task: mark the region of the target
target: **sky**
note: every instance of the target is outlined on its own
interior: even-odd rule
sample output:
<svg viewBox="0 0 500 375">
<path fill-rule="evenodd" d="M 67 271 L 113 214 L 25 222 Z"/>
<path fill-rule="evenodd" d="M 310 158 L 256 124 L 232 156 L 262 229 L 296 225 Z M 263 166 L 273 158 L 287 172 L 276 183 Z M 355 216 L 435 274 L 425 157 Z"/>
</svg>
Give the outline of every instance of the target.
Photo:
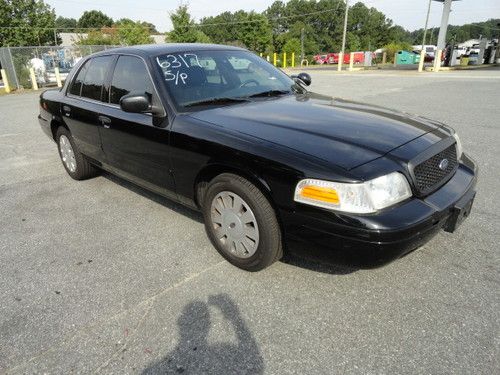
<svg viewBox="0 0 500 375">
<path fill-rule="evenodd" d="M 92 0 L 88 1 L 76 0 L 44 0 L 56 10 L 57 15 L 78 19 L 85 10 L 98 9 L 114 19 L 127 18 L 150 22 L 156 25 L 160 32 L 169 31 L 171 27 L 169 12 L 173 11 L 179 4 L 180 0 Z M 360 0 L 370 7 L 375 7 L 384 13 L 396 23 L 411 31 L 424 26 L 428 0 Z M 465 23 L 485 21 L 490 18 L 500 18 L 500 0 L 462 0 L 453 2 L 449 24 L 460 25 Z M 213 16 L 225 11 L 235 11 L 241 9 L 248 11 L 253 10 L 261 12 L 271 4 L 274 0 L 188 0 L 191 15 L 197 20 L 205 16 Z M 442 4 L 433 0 L 429 23 L 429 27 L 439 26 L 442 12 Z M 350 4 L 354 4 L 357 0 L 350 0 Z"/>
</svg>

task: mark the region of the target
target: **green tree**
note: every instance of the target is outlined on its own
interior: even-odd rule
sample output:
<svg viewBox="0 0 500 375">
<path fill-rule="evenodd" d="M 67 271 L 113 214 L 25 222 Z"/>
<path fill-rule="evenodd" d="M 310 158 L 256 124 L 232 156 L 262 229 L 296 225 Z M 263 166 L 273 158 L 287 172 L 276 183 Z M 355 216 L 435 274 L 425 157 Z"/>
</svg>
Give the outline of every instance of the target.
<svg viewBox="0 0 500 375">
<path fill-rule="evenodd" d="M 92 30 L 87 33 L 85 37 L 80 37 L 76 43 L 78 45 L 119 45 L 120 42 L 115 29 L 105 29 L 101 30 Z"/>
<path fill-rule="evenodd" d="M 48 5 L 41 0 L 0 0 L 0 46 L 22 46 L 45 45 L 54 45 L 54 31 L 56 16 L 54 10 Z"/>
<path fill-rule="evenodd" d="M 78 28 L 92 28 L 99 29 L 103 27 L 111 27 L 113 23 L 113 20 L 102 12 L 95 10 L 85 11 L 78 21 Z"/>
<path fill-rule="evenodd" d="M 55 22 L 55 26 L 58 30 L 59 32 L 63 32 L 67 33 L 70 32 L 74 32 L 77 26 L 77 20 L 73 18 L 68 18 L 60 16 L 56 18 Z"/>
<path fill-rule="evenodd" d="M 175 12 L 171 13 L 170 18 L 173 25 L 173 30 L 166 35 L 166 41 L 180 43 L 193 43 L 198 42 L 205 43 L 209 41 L 209 38 L 202 31 L 198 29 L 194 21 L 189 14 L 187 5 L 180 5 Z"/>
<path fill-rule="evenodd" d="M 129 19 L 125 18 L 116 22 L 113 27 L 117 30 L 117 34 L 118 38 L 120 44 L 129 45 L 149 44 L 153 42 L 153 40 L 150 36 L 149 27 L 144 25 L 142 22 L 135 22 Z"/>
<path fill-rule="evenodd" d="M 299 39 L 295 38 L 291 38 L 287 40 L 282 49 L 283 52 L 291 53 L 293 52 L 297 54 L 300 54 L 301 47 L 301 43 Z"/>
<path fill-rule="evenodd" d="M 237 45 L 256 51 L 262 52 L 267 50 L 272 41 L 272 29 L 266 16 L 255 12 L 248 12 L 241 10 L 233 13 L 226 12 L 214 17 L 207 17 L 202 19 L 199 25 L 214 43 Z"/>
<path fill-rule="evenodd" d="M 150 34 L 160 34 L 158 30 L 157 30 L 155 25 L 151 23 L 143 21 L 139 23 L 148 30 Z"/>
</svg>

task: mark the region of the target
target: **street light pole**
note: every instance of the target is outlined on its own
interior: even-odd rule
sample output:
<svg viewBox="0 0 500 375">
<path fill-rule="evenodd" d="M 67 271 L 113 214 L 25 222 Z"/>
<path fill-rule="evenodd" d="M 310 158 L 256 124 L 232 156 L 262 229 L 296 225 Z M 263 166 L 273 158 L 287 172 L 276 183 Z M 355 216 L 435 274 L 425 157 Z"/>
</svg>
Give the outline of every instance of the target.
<svg viewBox="0 0 500 375">
<path fill-rule="evenodd" d="M 349 6 L 348 4 L 349 0 L 345 0 L 346 4 L 345 16 L 344 23 L 343 35 L 342 48 L 341 52 L 343 56 L 345 52 L 346 38 L 347 27 L 348 15 Z"/>
<path fill-rule="evenodd" d="M 422 46 L 421 50 L 424 50 L 425 40 L 426 42 L 426 36 L 428 24 L 432 0 L 429 0 L 428 8 L 427 13 L 424 30 L 423 38 L 422 42 Z"/>
</svg>

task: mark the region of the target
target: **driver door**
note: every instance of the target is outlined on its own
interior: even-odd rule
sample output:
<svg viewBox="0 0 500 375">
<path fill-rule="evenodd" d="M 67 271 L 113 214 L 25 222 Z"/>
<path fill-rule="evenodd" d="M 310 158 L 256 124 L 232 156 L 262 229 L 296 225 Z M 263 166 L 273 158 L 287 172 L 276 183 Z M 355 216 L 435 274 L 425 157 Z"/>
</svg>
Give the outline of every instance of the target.
<svg viewBox="0 0 500 375">
<path fill-rule="evenodd" d="M 121 110 L 119 103 L 121 97 L 132 92 L 145 93 L 149 96 L 151 101 L 160 102 L 145 63 L 140 57 L 127 55 L 120 55 L 114 68 L 109 87 L 108 104 L 99 115 L 101 140 L 108 166 L 115 173 L 137 184 L 172 198 L 176 198 L 173 178 L 170 172 L 169 147 L 169 138 L 170 132 L 167 125 L 167 118 L 157 118 L 150 114 L 134 113 L 127 113 Z"/>
</svg>

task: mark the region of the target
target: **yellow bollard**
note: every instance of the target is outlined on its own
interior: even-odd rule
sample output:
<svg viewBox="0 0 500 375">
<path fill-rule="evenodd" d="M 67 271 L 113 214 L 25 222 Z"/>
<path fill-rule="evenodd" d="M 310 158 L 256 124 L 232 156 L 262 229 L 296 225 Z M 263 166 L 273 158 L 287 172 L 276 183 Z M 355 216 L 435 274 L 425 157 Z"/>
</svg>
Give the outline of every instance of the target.
<svg viewBox="0 0 500 375">
<path fill-rule="evenodd" d="M 382 64 L 386 64 L 387 60 L 387 53 L 388 52 L 384 51 L 382 57 Z"/>
<path fill-rule="evenodd" d="M 437 50 L 435 54 L 434 67 L 434 72 L 438 72 L 440 70 L 441 64 L 442 50 Z"/>
<path fill-rule="evenodd" d="M 349 71 L 352 71 L 353 70 L 354 58 L 354 54 L 352 51 L 350 54 L 349 67 Z"/>
<path fill-rule="evenodd" d="M 286 68 L 287 64 L 286 56 L 286 52 L 283 52 L 283 58 L 282 67 L 285 68 Z"/>
<path fill-rule="evenodd" d="M 36 76 L 35 73 L 34 68 L 30 68 L 29 70 L 30 72 L 30 76 L 32 84 L 32 89 L 34 90 L 38 90 L 38 85 L 36 80 Z"/>
<path fill-rule="evenodd" d="M 340 71 L 342 70 L 343 58 L 344 55 L 341 51 L 339 54 L 338 61 L 338 65 L 337 70 Z"/>
<path fill-rule="evenodd" d="M 60 76 L 60 72 L 58 67 L 55 67 L 55 74 L 57 85 L 58 87 L 62 87 L 61 77 Z"/>
<path fill-rule="evenodd" d="M 425 51 L 426 50 L 422 49 L 420 55 L 420 59 L 418 68 L 418 72 L 423 72 L 424 63 L 425 59 Z"/>
<path fill-rule="evenodd" d="M 261 51 L 260 55 L 261 59 L 263 57 L 263 53 Z"/>
<path fill-rule="evenodd" d="M 5 69 L 1 69 L 0 71 L 2 78 L 4 86 L 4 89 L 6 93 L 10 93 L 11 91 L 11 89 L 8 80 L 7 75 Z"/>
<path fill-rule="evenodd" d="M 277 66 L 277 54 L 278 53 L 274 52 L 273 57 L 273 65 L 276 66 Z"/>
<path fill-rule="evenodd" d="M 294 68 L 295 66 L 295 54 L 296 53 L 292 52 L 291 63 L 291 67 Z"/>
</svg>

